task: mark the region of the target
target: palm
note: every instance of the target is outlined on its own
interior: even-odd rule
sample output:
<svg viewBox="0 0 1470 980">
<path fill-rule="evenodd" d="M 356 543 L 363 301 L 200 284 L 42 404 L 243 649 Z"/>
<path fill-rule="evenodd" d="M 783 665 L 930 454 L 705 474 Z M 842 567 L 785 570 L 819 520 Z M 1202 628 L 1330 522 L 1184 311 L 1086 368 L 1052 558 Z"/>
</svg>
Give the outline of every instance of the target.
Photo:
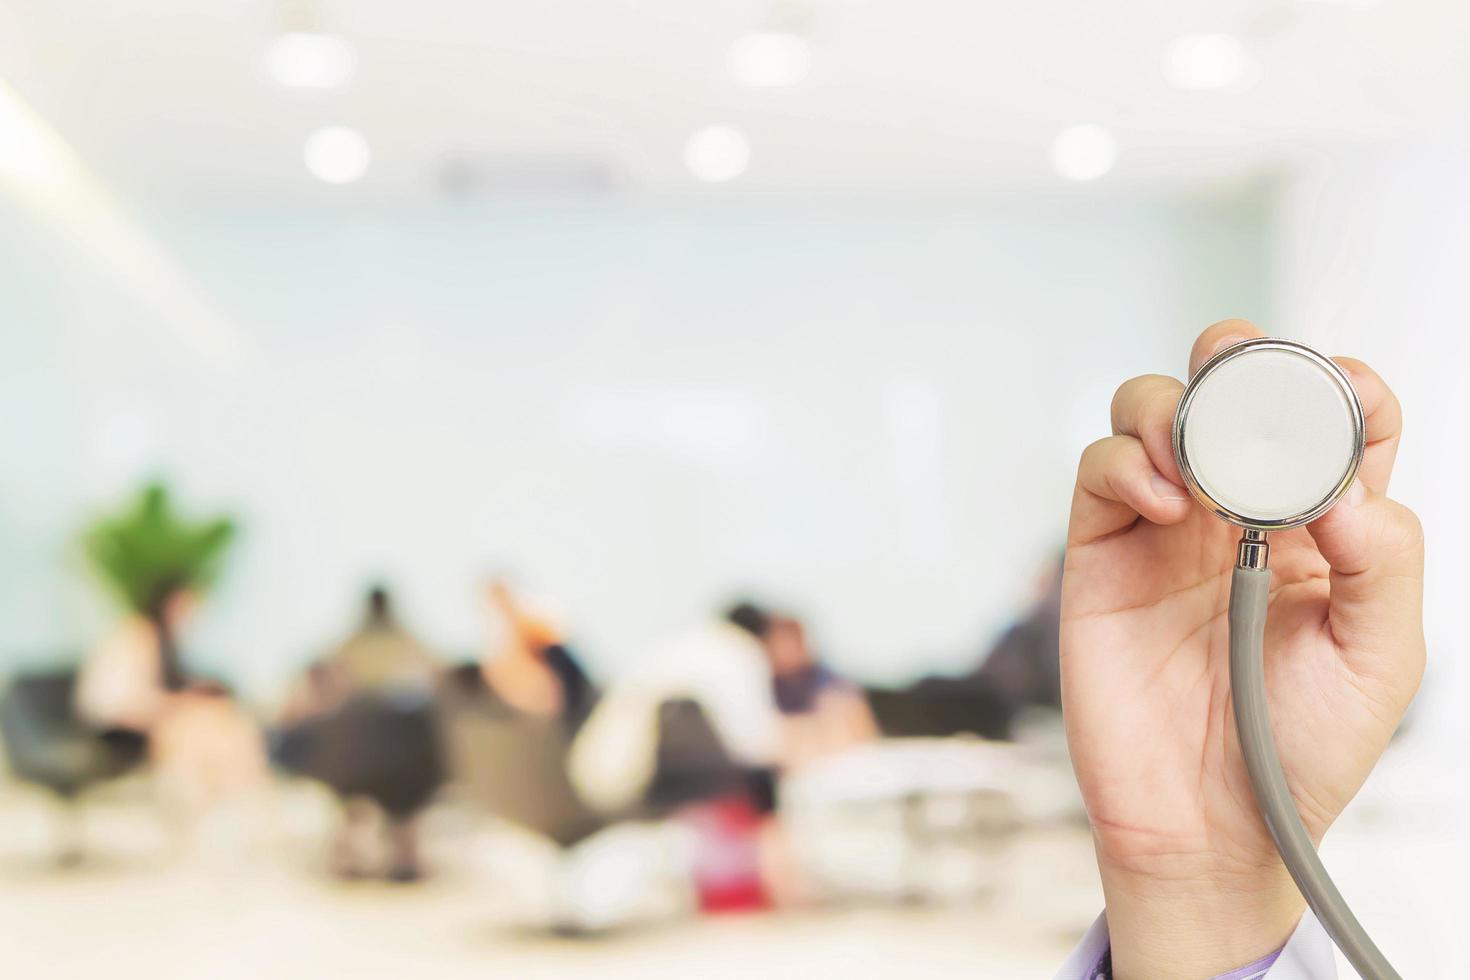
<svg viewBox="0 0 1470 980">
<path fill-rule="evenodd" d="M 1184 852 L 1229 855 L 1252 867 L 1272 852 L 1272 844 L 1258 815 L 1236 740 L 1229 687 L 1226 612 L 1236 536 L 1228 526 L 1199 509 L 1179 525 L 1164 527 L 1141 521 L 1124 532 L 1070 551 L 1063 597 L 1063 651 L 1068 714 L 1083 791 L 1098 834 L 1107 836 L 1110 853 L 1142 861 Z M 1284 768 L 1310 832 L 1319 837 L 1359 786 L 1393 727 L 1379 721 L 1372 706 L 1381 701 L 1368 680 L 1351 674 L 1328 628 L 1328 566 L 1304 530 L 1272 536 L 1273 597 L 1266 644 L 1269 697 Z M 1321 746 L 1347 744 L 1352 750 L 1323 757 Z M 1078 652 L 1099 649 L 1127 658 L 1077 656 Z M 1359 741 L 1374 743 L 1372 755 L 1360 751 Z M 1312 751 L 1311 765 L 1300 765 L 1306 751 Z"/>
</svg>

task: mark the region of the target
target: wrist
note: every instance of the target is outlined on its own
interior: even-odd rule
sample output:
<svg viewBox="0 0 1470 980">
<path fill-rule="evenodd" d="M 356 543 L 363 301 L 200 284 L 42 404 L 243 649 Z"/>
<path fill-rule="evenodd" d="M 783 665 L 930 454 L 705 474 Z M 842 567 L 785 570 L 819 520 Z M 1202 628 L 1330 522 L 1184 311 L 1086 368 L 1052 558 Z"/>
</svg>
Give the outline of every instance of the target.
<svg viewBox="0 0 1470 980">
<path fill-rule="evenodd" d="M 1279 860 L 1275 865 L 1248 870 L 1220 868 L 1203 863 L 1193 868 L 1173 867 L 1165 874 L 1149 874 L 1102 866 L 1102 875 L 1112 953 L 1113 975 L 1118 980 L 1205 980 L 1265 957 L 1283 947 L 1301 919 L 1306 904 Z"/>
</svg>

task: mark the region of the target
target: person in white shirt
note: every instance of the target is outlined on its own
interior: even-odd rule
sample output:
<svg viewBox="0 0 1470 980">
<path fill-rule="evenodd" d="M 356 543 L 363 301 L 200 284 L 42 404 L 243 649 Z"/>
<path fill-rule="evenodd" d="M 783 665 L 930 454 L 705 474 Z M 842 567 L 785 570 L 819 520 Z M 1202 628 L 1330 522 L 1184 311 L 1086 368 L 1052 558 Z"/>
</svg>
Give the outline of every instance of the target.
<svg viewBox="0 0 1470 980">
<path fill-rule="evenodd" d="M 569 759 L 570 775 L 580 795 L 592 806 L 612 813 L 627 809 L 642 797 L 654 778 L 657 756 L 659 705 L 685 698 L 701 706 L 719 742 L 734 764 L 753 770 L 772 769 L 778 764 L 781 745 L 781 718 L 773 700 L 771 668 L 754 633 L 729 617 L 688 628 L 659 646 L 644 663 L 611 686 L 577 736 Z"/>
</svg>

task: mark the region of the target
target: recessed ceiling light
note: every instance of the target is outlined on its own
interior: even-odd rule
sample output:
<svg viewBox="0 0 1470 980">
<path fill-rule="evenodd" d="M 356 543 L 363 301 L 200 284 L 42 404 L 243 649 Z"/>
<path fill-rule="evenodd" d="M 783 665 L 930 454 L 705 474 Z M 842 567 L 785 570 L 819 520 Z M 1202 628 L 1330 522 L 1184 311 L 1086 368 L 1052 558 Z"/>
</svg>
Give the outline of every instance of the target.
<svg viewBox="0 0 1470 980">
<path fill-rule="evenodd" d="M 736 38 L 727 51 L 726 65 L 736 83 L 750 87 L 782 87 L 798 84 L 806 78 L 810 70 L 811 56 L 810 43 L 803 37 L 795 33 L 770 31 L 749 33 Z"/>
<path fill-rule="evenodd" d="M 1231 35 L 1220 33 L 1193 33 L 1180 36 L 1171 41 L 1166 50 L 1163 65 L 1164 77 L 1175 87 L 1190 90 L 1242 91 L 1254 83 L 1260 72 L 1243 41 Z"/>
<path fill-rule="evenodd" d="M 326 183 L 339 184 L 351 183 L 361 178 L 368 168 L 371 158 L 370 148 L 364 137 L 356 130 L 343 126 L 327 126 L 314 131 L 306 140 L 303 150 L 306 167 L 315 176 Z"/>
<path fill-rule="evenodd" d="M 345 38 L 329 33 L 295 31 L 284 33 L 274 38 L 266 50 L 265 63 L 268 73 L 280 84 L 286 87 L 324 89 L 339 87 L 349 81 L 355 71 L 356 57 L 354 48 Z"/>
<path fill-rule="evenodd" d="M 1098 124 L 1080 124 L 1067 128 L 1058 134 L 1052 145 L 1051 160 L 1058 174 L 1070 180 L 1087 181 L 1101 177 L 1110 171 L 1116 162 L 1118 151 L 1116 140 L 1108 130 Z"/>
<path fill-rule="evenodd" d="M 730 125 L 709 125 L 694 131 L 686 142 L 684 156 L 686 164 L 694 176 L 703 181 L 714 183 L 732 180 L 745 171 L 752 156 L 748 139 L 742 131 Z"/>
</svg>

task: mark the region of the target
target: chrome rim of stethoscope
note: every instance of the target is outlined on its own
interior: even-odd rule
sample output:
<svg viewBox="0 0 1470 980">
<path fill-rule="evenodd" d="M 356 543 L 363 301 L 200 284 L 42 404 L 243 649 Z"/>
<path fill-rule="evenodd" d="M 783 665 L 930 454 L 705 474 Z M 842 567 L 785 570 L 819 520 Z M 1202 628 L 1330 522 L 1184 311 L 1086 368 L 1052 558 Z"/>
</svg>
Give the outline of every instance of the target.
<svg viewBox="0 0 1470 980">
<path fill-rule="evenodd" d="M 1360 400 L 1347 374 L 1334 361 L 1304 344 L 1278 338 L 1261 338 L 1245 341 L 1222 350 L 1203 365 L 1186 387 L 1174 416 L 1172 435 L 1174 454 L 1187 487 L 1197 500 L 1217 516 L 1237 526 L 1264 532 L 1284 530 L 1304 525 L 1324 515 L 1350 488 L 1363 459 L 1365 447 L 1365 420 Z M 1317 503 L 1306 511 L 1280 518 L 1260 518 L 1238 512 L 1213 497 L 1198 481 L 1186 450 L 1184 435 L 1194 397 L 1204 381 L 1224 364 L 1241 356 L 1263 350 L 1278 350 L 1304 357 L 1322 370 L 1341 390 L 1350 408 L 1353 431 L 1353 450 L 1351 458 L 1339 482 Z M 1251 465 L 1251 460 L 1241 460 L 1239 465 Z"/>
</svg>

